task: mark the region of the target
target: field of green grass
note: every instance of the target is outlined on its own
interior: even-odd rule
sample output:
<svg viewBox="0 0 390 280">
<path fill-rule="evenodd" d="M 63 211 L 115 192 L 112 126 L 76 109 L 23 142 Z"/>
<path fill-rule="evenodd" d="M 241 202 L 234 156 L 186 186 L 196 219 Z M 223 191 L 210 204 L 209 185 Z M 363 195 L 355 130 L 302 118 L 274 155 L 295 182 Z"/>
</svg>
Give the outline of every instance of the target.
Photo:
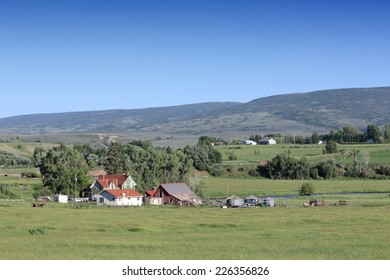
<svg viewBox="0 0 390 280">
<path fill-rule="evenodd" d="M 275 196 L 292 195 L 297 194 L 303 183 L 310 182 L 314 185 L 314 194 L 327 194 L 351 192 L 353 193 L 362 192 L 390 192 L 390 180 L 373 180 L 351 179 L 312 180 L 274 180 L 255 177 L 241 178 L 219 177 L 205 176 L 200 179 L 206 186 L 205 192 L 207 197 L 225 197 L 229 195 L 235 194 L 243 197 L 251 195 L 264 196 Z"/>
<path fill-rule="evenodd" d="M 259 160 L 270 160 L 280 153 L 288 153 L 293 157 L 305 157 L 309 162 L 316 163 L 324 159 L 332 157 L 339 161 L 339 154 L 323 154 L 324 145 L 304 145 L 282 144 L 277 144 L 275 145 L 262 145 L 248 146 L 244 145 L 230 146 L 220 146 L 216 148 L 222 153 L 224 163 L 237 164 L 250 163 L 257 164 Z M 356 145 L 346 144 L 344 145 L 338 145 L 338 150 L 345 150 L 345 152 L 350 152 L 353 150 L 359 150 L 361 153 L 368 152 L 370 156 L 370 163 L 390 164 L 390 144 L 362 144 Z M 228 157 L 230 153 L 234 153 L 238 160 L 230 161 Z"/>
<path fill-rule="evenodd" d="M 231 208 L 227 209 L 203 207 L 197 208 L 177 207 L 103 208 L 69 208 L 56 205 L 40 208 L 33 208 L 27 205 L 0 204 L 2 216 L 0 223 L 0 259 L 19 260 L 45 259 L 58 260 L 118 260 L 122 259 L 137 260 L 141 259 L 152 260 L 198 259 L 203 260 L 229 259 L 246 260 L 260 259 L 325 260 L 357 260 L 361 259 L 366 260 L 390 259 L 390 243 L 387 236 L 390 231 L 390 206 L 357 207 L 351 206 L 346 207 L 274 208 Z"/>
</svg>

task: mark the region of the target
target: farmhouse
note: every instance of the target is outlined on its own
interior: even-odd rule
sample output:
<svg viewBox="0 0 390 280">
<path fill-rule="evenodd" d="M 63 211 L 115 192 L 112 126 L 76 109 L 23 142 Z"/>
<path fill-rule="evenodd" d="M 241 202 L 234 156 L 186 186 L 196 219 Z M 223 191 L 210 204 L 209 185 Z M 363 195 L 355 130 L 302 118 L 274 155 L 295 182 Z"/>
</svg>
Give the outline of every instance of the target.
<svg viewBox="0 0 390 280">
<path fill-rule="evenodd" d="M 258 143 L 261 145 L 271 145 L 276 144 L 276 141 L 274 139 L 266 137 L 265 137 L 261 139 L 260 139 Z"/>
<path fill-rule="evenodd" d="M 134 190 L 136 185 L 137 185 L 133 178 L 129 175 L 100 175 L 96 181 L 94 181 L 90 187 L 90 195 L 92 200 L 96 200 L 96 195 L 103 191 L 104 190 L 121 190 L 132 189 Z"/>
<path fill-rule="evenodd" d="M 119 189 L 106 189 L 97 195 L 97 205 L 120 206 L 141 206 L 142 204 L 142 194 L 141 194 L 136 191 L 132 189 L 127 189 L 123 190 Z"/>
<path fill-rule="evenodd" d="M 185 183 L 168 183 L 166 184 L 160 184 L 154 195 L 155 198 L 161 198 L 163 204 L 184 205 L 198 205 L 202 204 L 202 199 L 194 194 L 190 189 Z"/>
</svg>

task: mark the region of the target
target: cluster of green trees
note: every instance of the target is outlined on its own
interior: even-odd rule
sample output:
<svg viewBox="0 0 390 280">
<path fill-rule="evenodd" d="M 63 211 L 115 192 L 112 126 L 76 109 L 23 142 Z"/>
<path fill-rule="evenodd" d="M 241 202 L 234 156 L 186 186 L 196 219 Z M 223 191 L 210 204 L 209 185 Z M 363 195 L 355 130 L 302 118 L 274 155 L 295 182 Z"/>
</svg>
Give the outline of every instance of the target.
<svg viewBox="0 0 390 280">
<path fill-rule="evenodd" d="M 390 125 L 386 125 L 382 128 L 376 125 L 368 125 L 365 131 L 361 132 L 358 128 L 349 125 L 343 127 L 336 131 L 331 131 L 327 134 L 323 134 L 313 133 L 310 137 L 304 138 L 302 137 L 298 140 L 303 143 L 314 144 L 318 143 L 320 140 L 328 142 L 329 141 L 334 141 L 338 143 L 364 143 L 370 140 L 374 143 L 390 142 Z"/>
<path fill-rule="evenodd" d="M 338 143 L 362 143 L 371 140 L 375 143 L 390 142 L 390 125 L 385 125 L 382 129 L 376 125 L 368 125 L 365 131 L 361 132 L 358 128 L 351 126 L 345 126 L 335 132 L 330 130 L 329 134 L 318 135 L 318 139 L 328 141 L 332 140 Z M 314 133 L 312 137 L 316 135 Z"/>
<path fill-rule="evenodd" d="M 201 137 L 195 146 L 188 145 L 181 149 L 154 147 L 150 141 L 136 141 L 126 144 L 111 142 L 107 148 L 94 148 L 87 144 L 71 146 L 60 145 L 47 150 L 39 147 L 34 150 L 33 161 L 35 166 L 39 168 L 45 190 L 39 190 L 35 192 L 44 194 L 47 189 L 54 193 L 62 193 L 79 196 L 83 191 L 87 191 L 91 183 L 89 173 L 94 167 L 102 167 L 109 174 L 130 174 L 137 183 L 138 191 L 142 192 L 155 188 L 161 183 L 191 181 L 189 177 L 193 169 L 202 170 L 209 170 L 211 165 L 222 162 L 222 156 L 220 152 L 213 148 L 208 137 Z M 196 190 L 201 187 L 199 182 L 192 187 Z"/>
</svg>

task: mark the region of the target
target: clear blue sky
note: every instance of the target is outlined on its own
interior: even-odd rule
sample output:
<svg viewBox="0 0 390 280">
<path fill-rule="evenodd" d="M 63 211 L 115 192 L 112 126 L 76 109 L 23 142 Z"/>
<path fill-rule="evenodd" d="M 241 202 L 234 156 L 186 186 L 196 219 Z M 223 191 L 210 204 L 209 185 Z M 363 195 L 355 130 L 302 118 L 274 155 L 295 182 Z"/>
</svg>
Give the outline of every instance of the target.
<svg viewBox="0 0 390 280">
<path fill-rule="evenodd" d="M 0 118 L 18 115 L 41 113 L 114 109 L 125 109 L 166 106 L 213 101 L 235 101 L 244 102 L 270 95 L 338 88 L 390 86 L 390 5 L 384 1 L 265 1 L 259 0 L 215 1 L 211 0 L 149 1 L 114 0 L 110 1 L 55 0 L 47 1 L 0 1 Z"/>
</svg>

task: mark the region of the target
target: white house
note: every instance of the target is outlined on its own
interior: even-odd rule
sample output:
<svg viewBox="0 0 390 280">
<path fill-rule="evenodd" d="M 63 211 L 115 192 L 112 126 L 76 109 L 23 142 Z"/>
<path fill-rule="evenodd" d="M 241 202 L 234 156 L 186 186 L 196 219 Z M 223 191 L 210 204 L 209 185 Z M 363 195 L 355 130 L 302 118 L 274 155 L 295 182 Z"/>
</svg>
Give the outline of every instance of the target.
<svg viewBox="0 0 390 280">
<path fill-rule="evenodd" d="M 120 206 L 141 206 L 142 204 L 142 199 L 143 195 L 132 189 L 123 189 L 125 190 L 117 189 L 107 189 L 100 192 L 102 193 L 97 194 L 97 205 Z"/>
<path fill-rule="evenodd" d="M 271 145 L 276 144 L 276 141 L 272 138 L 265 137 L 265 138 L 260 139 L 259 142 L 260 145 Z"/>
</svg>

